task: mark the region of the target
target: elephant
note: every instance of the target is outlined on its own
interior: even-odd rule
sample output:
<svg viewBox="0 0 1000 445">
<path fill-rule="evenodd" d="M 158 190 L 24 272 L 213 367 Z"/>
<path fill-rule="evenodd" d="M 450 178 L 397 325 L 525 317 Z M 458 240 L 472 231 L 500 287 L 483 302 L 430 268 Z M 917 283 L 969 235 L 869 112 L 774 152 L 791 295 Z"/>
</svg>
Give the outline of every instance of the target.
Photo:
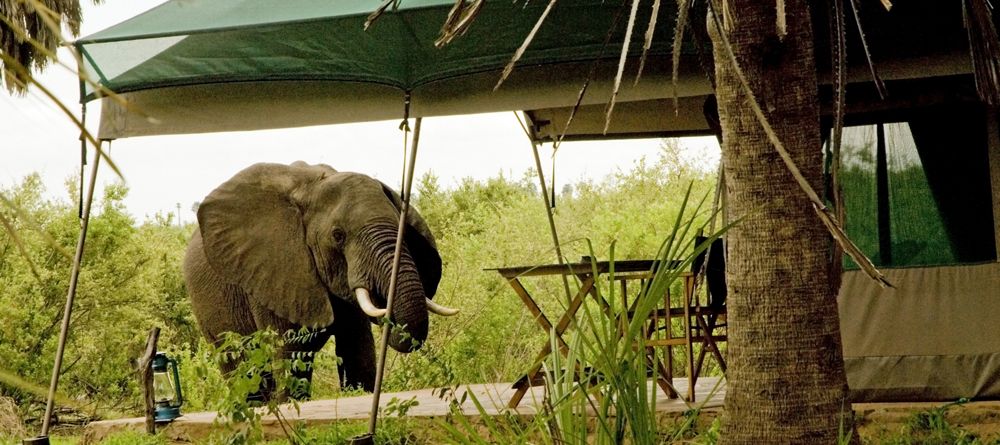
<svg viewBox="0 0 1000 445">
<path fill-rule="evenodd" d="M 306 327 L 310 333 L 305 343 L 284 345 L 283 356 L 313 356 L 296 352 L 315 352 L 322 348 L 330 336 L 334 336 L 341 386 L 373 391 L 375 375 L 375 355 L 370 324 L 387 315 L 393 327 L 388 343 L 398 352 L 410 352 L 418 349 L 428 336 L 428 312 L 452 316 L 458 311 L 432 302 L 441 277 L 442 265 L 434 237 L 422 216 L 411 207 L 407 214 L 395 295 L 390 314 L 384 308 L 389 289 L 402 202 L 398 194 L 380 181 L 362 174 L 338 171 L 324 164 L 312 165 L 299 161 L 291 164 L 257 163 L 243 170 L 208 194 L 197 210 L 198 228 L 193 234 L 185 254 L 183 272 L 193 312 L 203 335 L 211 342 L 218 342 L 222 333 L 228 331 L 246 335 L 269 327 L 281 333 Z M 312 366 L 296 375 L 311 382 Z"/>
</svg>

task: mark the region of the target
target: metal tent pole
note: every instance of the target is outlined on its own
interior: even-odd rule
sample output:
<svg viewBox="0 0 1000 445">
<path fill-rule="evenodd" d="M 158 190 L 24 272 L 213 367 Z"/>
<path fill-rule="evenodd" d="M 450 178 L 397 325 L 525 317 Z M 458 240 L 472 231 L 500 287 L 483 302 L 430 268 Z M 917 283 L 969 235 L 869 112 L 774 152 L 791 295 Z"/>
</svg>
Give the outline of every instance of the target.
<svg viewBox="0 0 1000 445">
<path fill-rule="evenodd" d="M 406 217 L 408 212 L 411 193 L 412 182 L 422 119 L 418 116 L 415 120 L 408 163 L 405 172 L 401 197 L 402 202 L 389 289 L 388 295 L 386 299 L 386 317 L 390 316 L 397 283 L 403 239 L 406 226 Z M 378 416 L 378 410 L 385 367 L 386 356 L 391 326 L 388 319 L 384 319 L 379 357 L 377 365 L 375 383 L 369 425 L 369 438 L 375 434 Z"/>
<path fill-rule="evenodd" d="M 69 287 L 66 300 L 61 327 L 47 400 L 46 408 L 41 433 L 42 437 L 48 436 L 56 391 L 58 384 L 63 357 L 70 326 L 70 322 L 85 245 L 86 237 L 88 229 L 91 209 L 100 159 L 100 146 L 96 146 L 88 187 L 86 204 L 84 204 L 80 231 L 70 278 Z"/>
<path fill-rule="evenodd" d="M 539 181 L 541 194 L 545 207 L 551 234 L 553 241 L 558 263 L 563 265 L 567 262 L 563 255 L 554 220 L 552 201 L 550 201 L 538 151 L 539 144 L 529 131 L 527 126 L 518 113 L 514 112 L 515 117 L 528 138 L 532 148 Z M 572 300 L 572 294 L 570 290 L 569 283 L 567 276 L 564 273 L 561 277 L 568 302 Z"/>
<path fill-rule="evenodd" d="M 546 187 L 545 179 L 542 171 L 537 142 L 532 138 L 531 144 L 538 174 L 541 191 L 545 206 L 551 234 L 553 240 L 558 262 L 562 266 L 566 261 L 563 255 L 554 220 L 551 203 Z M 572 296 L 569 285 L 567 275 L 561 274 L 565 292 L 568 302 L 572 300 Z"/>
</svg>

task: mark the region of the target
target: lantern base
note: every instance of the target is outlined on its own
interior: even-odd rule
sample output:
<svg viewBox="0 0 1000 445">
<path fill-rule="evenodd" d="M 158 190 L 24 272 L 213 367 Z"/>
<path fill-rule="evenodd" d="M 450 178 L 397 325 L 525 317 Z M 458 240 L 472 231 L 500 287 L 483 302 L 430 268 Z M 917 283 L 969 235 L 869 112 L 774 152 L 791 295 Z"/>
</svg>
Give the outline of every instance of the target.
<svg viewBox="0 0 1000 445">
<path fill-rule="evenodd" d="M 163 423 L 170 422 L 177 418 L 181 416 L 180 407 L 166 406 L 157 406 L 154 411 L 154 421 L 158 423 Z"/>
</svg>

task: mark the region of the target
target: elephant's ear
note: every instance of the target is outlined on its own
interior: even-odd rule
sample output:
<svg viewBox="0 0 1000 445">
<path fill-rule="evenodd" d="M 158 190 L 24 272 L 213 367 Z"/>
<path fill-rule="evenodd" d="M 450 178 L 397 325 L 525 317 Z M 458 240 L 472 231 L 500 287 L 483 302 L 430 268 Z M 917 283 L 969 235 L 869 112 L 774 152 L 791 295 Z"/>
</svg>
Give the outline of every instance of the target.
<svg viewBox="0 0 1000 445">
<path fill-rule="evenodd" d="M 242 171 L 209 194 L 198 209 L 198 219 L 208 262 L 218 273 L 247 292 L 252 300 L 294 323 L 313 327 L 326 326 L 333 322 L 333 313 L 327 290 L 318 276 L 305 237 L 301 210 L 290 198 L 289 192 L 316 177 L 316 171 L 278 164 L 257 164 Z"/>
<path fill-rule="evenodd" d="M 416 209 L 410 206 L 407 218 L 408 226 L 404 235 L 404 240 L 411 255 L 416 263 L 426 295 L 429 299 L 434 296 L 441 278 L 442 270 L 442 262 L 437 249 L 435 239 L 426 222 Z M 383 191 L 399 211 L 402 206 L 400 195 L 382 182 Z"/>
</svg>

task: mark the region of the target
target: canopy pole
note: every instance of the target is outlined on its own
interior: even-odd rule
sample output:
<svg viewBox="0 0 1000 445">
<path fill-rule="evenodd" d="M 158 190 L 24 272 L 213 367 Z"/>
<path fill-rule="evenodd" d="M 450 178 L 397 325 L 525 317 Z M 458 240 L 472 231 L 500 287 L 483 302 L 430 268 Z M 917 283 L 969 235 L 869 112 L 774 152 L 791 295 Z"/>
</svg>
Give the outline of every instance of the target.
<svg viewBox="0 0 1000 445">
<path fill-rule="evenodd" d="M 564 265 L 566 261 L 563 255 L 554 220 L 554 216 L 546 187 L 544 176 L 542 171 L 537 142 L 533 140 L 531 142 L 536 168 L 538 172 L 539 182 L 544 203 L 551 234 L 553 240 L 558 262 L 560 265 Z M 564 285 L 567 301 L 571 301 L 572 297 L 567 276 L 564 274 L 560 274 Z"/>
<path fill-rule="evenodd" d="M 383 320 L 383 326 L 379 357 L 378 359 L 369 425 L 369 437 L 374 436 L 376 430 L 381 389 L 385 370 L 386 355 L 388 347 L 388 340 L 392 326 L 389 319 L 391 315 L 393 301 L 398 280 L 397 276 L 400 263 L 402 245 L 406 226 L 406 218 L 408 214 L 414 168 L 419 140 L 422 118 L 416 117 L 413 129 L 413 137 L 410 143 L 411 147 L 408 162 L 405 166 L 401 198 L 402 202 L 397 233 L 389 290 L 386 302 L 386 314 Z M 406 107 L 404 118 L 408 119 L 410 99 L 408 92 L 405 103 Z"/>
<path fill-rule="evenodd" d="M 71 317 L 85 245 L 94 193 L 96 186 L 96 181 L 100 159 L 100 144 L 95 149 L 95 155 L 93 159 L 87 194 L 87 199 L 84 205 L 80 231 L 70 278 L 69 286 L 53 368 L 41 433 L 42 437 L 48 436 L 56 391 L 58 384 L 63 357 L 70 326 Z"/>
<path fill-rule="evenodd" d="M 562 253 L 561 246 L 554 221 L 554 217 L 551 204 L 547 190 L 546 184 L 538 151 L 538 142 L 532 137 L 520 116 L 515 112 L 515 116 L 528 137 L 532 147 L 537 172 L 539 180 L 541 195 L 543 199 L 549 224 L 551 236 L 553 240 L 558 262 L 561 266 L 565 264 L 565 259 Z M 568 279 L 566 275 L 562 274 L 561 275 L 568 302 L 572 299 L 572 294 L 570 290 Z"/>
</svg>

